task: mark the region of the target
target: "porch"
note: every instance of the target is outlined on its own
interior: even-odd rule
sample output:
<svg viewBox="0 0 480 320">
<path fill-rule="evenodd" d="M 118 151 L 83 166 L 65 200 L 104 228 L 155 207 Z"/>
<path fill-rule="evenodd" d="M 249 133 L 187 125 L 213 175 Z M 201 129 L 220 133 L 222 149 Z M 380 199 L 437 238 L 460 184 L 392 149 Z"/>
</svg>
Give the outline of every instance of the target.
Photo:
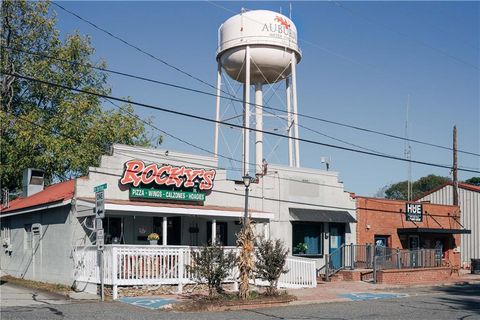
<svg viewBox="0 0 480 320">
<path fill-rule="evenodd" d="M 145 246 L 133 245 L 106 245 L 104 251 L 104 284 L 112 286 L 113 299 L 118 299 L 118 286 L 149 285 L 177 285 L 180 293 L 185 284 L 194 283 L 191 276 L 185 267 L 191 263 L 192 252 L 201 249 L 197 247 L 177 246 L 159 246 L 149 245 Z M 311 288 L 316 287 L 316 271 L 315 262 L 309 259 L 289 256 L 286 262 L 286 266 L 289 271 L 281 276 L 278 285 L 283 288 Z M 99 253 L 96 246 L 76 246 L 74 250 L 73 258 L 74 262 L 74 281 L 95 285 L 100 283 Z M 233 268 L 229 273 L 226 282 L 234 283 L 236 288 L 238 273 L 237 268 Z M 267 285 L 258 279 L 253 281 L 257 285 Z M 225 250 L 238 251 L 237 247 L 225 247 Z"/>
<path fill-rule="evenodd" d="M 194 205 L 182 203 L 174 204 L 170 203 L 123 200 L 113 200 L 105 199 L 105 206 L 106 212 L 102 227 L 105 231 L 105 244 L 146 245 L 150 242 L 146 239 L 150 233 L 157 233 L 160 237 L 158 244 L 165 246 L 200 246 L 210 243 L 215 242 L 223 246 L 236 246 L 236 234 L 241 230 L 241 224 L 244 214 L 244 208 L 235 207 Z M 273 217 L 272 213 L 258 211 L 249 209 L 249 214 L 256 224 L 256 234 L 269 238 L 269 222 Z M 94 200 L 90 198 L 82 198 L 77 203 L 86 209 L 78 211 L 77 217 L 81 218 L 88 217 L 93 217 Z"/>
</svg>

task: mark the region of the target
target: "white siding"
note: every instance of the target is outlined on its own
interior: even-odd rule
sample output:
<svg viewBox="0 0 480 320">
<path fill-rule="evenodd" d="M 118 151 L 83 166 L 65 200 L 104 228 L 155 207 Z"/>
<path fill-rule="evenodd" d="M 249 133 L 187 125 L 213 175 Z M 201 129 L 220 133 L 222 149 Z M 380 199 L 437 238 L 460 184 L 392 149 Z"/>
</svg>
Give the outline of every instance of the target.
<svg viewBox="0 0 480 320">
<path fill-rule="evenodd" d="M 461 212 L 461 224 L 467 229 L 471 230 L 471 234 L 465 234 L 461 235 L 461 259 L 462 263 L 470 263 L 470 258 L 480 258 L 480 192 L 459 188 L 459 204 Z M 430 203 L 452 205 L 453 203 L 453 187 L 449 185 L 420 199 L 420 201 L 430 201 Z"/>
</svg>

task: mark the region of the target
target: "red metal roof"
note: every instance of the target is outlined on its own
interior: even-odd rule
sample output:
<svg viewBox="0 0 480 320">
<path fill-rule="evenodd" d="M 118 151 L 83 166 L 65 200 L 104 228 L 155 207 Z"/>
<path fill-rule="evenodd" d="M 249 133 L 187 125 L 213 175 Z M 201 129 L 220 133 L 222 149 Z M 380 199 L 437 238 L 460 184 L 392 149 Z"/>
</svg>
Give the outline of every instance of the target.
<svg viewBox="0 0 480 320">
<path fill-rule="evenodd" d="M 69 180 L 64 182 L 58 183 L 47 187 L 42 191 L 25 198 L 18 198 L 10 202 L 9 208 L 2 208 L 0 211 L 1 214 L 9 212 L 36 206 L 48 204 L 54 202 L 68 200 L 73 198 L 75 185 L 75 180 Z"/>
</svg>

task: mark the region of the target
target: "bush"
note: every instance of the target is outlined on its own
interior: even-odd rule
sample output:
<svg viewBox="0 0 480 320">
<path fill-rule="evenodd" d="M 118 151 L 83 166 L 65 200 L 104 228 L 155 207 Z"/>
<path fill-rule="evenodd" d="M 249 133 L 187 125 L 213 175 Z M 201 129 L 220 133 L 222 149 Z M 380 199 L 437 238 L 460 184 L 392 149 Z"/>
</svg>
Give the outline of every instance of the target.
<svg viewBox="0 0 480 320">
<path fill-rule="evenodd" d="M 192 279 L 198 282 L 206 282 L 209 289 L 209 297 L 213 296 L 214 288 L 219 294 L 223 291 L 221 284 L 229 274 L 236 262 L 236 255 L 233 251 L 225 252 L 224 248 L 216 244 L 209 246 L 205 245 L 198 251 L 192 251 L 192 260 L 191 264 L 186 266 L 187 271 L 190 272 Z"/>
<path fill-rule="evenodd" d="M 284 273 L 289 272 L 285 267 L 288 250 L 280 239 L 276 239 L 275 241 L 271 240 L 261 240 L 257 245 L 257 249 L 255 252 L 256 260 L 255 264 L 257 277 L 269 283 L 269 286 L 266 291 L 267 295 L 277 295 L 277 286 L 279 277 Z"/>
</svg>

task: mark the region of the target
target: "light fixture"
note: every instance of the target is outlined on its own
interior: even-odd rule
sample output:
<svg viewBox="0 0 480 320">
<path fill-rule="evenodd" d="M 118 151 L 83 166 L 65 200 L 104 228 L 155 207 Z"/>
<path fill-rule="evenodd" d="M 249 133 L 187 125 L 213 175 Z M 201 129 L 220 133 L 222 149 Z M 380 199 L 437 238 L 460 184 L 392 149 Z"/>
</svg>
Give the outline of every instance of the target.
<svg viewBox="0 0 480 320">
<path fill-rule="evenodd" d="M 244 184 L 246 188 L 250 188 L 249 187 L 252 181 L 252 176 L 251 178 L 248 174 L 242 177 L 243 181 Z"/>
</svg>

